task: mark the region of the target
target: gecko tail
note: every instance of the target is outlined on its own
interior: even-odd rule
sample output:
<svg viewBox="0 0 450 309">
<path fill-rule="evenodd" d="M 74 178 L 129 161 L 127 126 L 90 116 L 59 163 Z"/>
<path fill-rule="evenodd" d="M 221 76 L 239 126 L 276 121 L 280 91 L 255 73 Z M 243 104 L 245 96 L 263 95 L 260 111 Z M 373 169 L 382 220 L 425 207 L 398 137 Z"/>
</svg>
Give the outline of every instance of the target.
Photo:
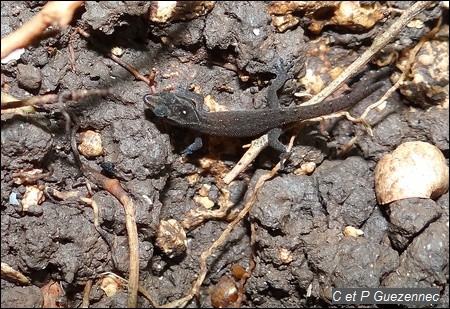
<svg viewBox="0 0 450 309">
<path fill-rule="evenodd" d="M 324 108 L 328 114 L 334 113 L 351 107 L 355 105 L 369 96 L 376 91 L 391 82 L 387 77 L 393 72 L 393 69 L 389 67 L 385 67 L 375 71 L 371 71 L 358 81 L 351 86 L 352 90 L 351 92 L 347 94 L 334 99 L 328 100 L 321 103 Z"/>
</svg>

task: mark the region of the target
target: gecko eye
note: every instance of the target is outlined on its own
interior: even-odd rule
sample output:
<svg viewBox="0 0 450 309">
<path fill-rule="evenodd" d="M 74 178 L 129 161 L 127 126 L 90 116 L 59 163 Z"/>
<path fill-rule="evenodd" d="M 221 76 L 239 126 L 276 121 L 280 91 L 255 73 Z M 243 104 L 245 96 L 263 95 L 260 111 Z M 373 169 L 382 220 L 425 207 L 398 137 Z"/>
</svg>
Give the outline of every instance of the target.
<svg viewBox="0 0 450 309">
<path fill-rule="evenodd" d="M 155 107 L 153 111 L 156 116 L 159 117 L 167 117 L 169 115 L 169 111 L 167 107 L 163 105 L 159 105 Z"/>
<path fill-rule="evenodd" d="M 174 111 L 174 113 L 180 116 L 189 116 L 190 112 L 190 109 L 185 107 L 186 106 L 177 106 Z"/>
</svg>

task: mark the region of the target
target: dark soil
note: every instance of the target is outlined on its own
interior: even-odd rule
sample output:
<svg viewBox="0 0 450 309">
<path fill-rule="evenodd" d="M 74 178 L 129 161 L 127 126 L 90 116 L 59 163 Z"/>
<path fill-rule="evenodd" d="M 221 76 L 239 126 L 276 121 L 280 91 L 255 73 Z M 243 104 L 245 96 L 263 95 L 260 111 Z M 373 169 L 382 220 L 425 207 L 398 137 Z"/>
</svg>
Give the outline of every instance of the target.
<svg viewBox="0 0 450 309">
<path fill-rule="evenodd" d="M 265 2 L 217 2 L 209 13 L 202 16 L 160 24 L 147 20 L 150 2 L 86 2 L 75 17 L 71 27 L 26 49 L 20 59 L 2 65 L 2 91 L 21 99 L 38 95 L 85 89 L 110 88 L 112 94 L 106 97 L 93 97 L 65 104 L 80 126 L 79 133 L 88 129 L 101 133 L 104 149 L 102 156 L 82 160 L 100 171 L 102 162 L 114 163 L 113 174 L 134 200 L 139 235 L 140 283 L 162 304 L 178 299 L 189 293 L 200 269 L 200 255 L 217 239 L 229 223 L 225 218 L 207 221 L 187 231 L 187 250 L 171 259 L 154 244 L 159 220 L 175 219 L 181 223 L 188 212 L 198 208 L 199 190 L 207 185 L 207 198 L 217 207 L 224 198 L 234 202 L 234 209 L 241 209 L 257 178 L 277 163 L 278 154 L 266 149 L 255 162 L 228 187 L 219 181 L 243 154 L 242 145 L 251 141 L 204 136 L 204 148 L 185 159 L 179 153 L 197 137 L 197 133 L 163 124 L 145 109 L 142 98 L 151 89 L 105 55 L 114 46 L 124 50 L 121 59 L 146 76 L 156 69 L 155 87 L 157 91 L 198 90 L 228 109 L 265 108 L 267 88 L 274 76 L 274 65 L 280 57 L 292 65 L 291 72 L 300 77 L 308 70 L 325 84 L 331 80 L 333 69 L 347 66 L 369 46 L 374 36 L 388 27 L 395 18 L 388 18 L 376 24 L 373 31 L 359 31 L 331 25 L 314 35 L 308 28 L 311 16 L 295 16 L 301 23 L 283 32 L 276 32 Z M 249 216 L 238 225 L 226 242 L 208 260 L 209 271 L 198 296 L 187 307 L 211 307 L 210 293 L 224 275 L 232 276 L 231 266 L 236 264 L 247 269 L 253 260 L 256 266 L 244 287 L 243 307 L 314 307 L 331 306 L 331 288 L 339 287 L 439 287 L 442 296 L 438 307 L 448 307 L 449 216 L 448 193 L 438 199 L 407 199 L 384 206 L 376 204 L 373 169 L 381 157 L 405 141 L 420 140 L 436 145 L 448 159 L 448 110 L 421 100 L 408 100 L 399 91 L 390 97 L 386 108 L 369 116 L 374 133 L 371 137 L 361 126 L 342 119 L 313 124 L 301 129 L 287 167 L 264 185 Z M 77 191 L 88 197 L 86 179 L 75 162 L 61 107 L 50 105 L 31 115 L 2 115 L 1 180 L 1 260 L 28 277 L 32 285 L 22 286 L 1 277 L 1 307 L 41 307 L 44 295 L 41 288 L 49 282 L 58 282 L 64 291 L 60 303 L 69 307 L 80 307 L 86 280 L 95 280 L 89 301 L 92 307 L 126 307 L 126 290 L 108 298 L 95 282 L 103 272 L 112 272 L 127 278 L 129 257 L 124 210 L 119 201 L 103 189 L 93 185 L 93 198 L 101 208 L 100 228 L 114 240 L 112 250 L 94 227 L 92 209 L 78 199 L 61 200 L 51 194 L 53 189 L 62 192 Z M 36 168 L 53 174 L 34 183 L 47 191 L 44 202 L 25 211 L 11 201 L 11 193 L 22 199 L 26 185 L 14 183 L 14 174 Z M 448 24 L 448 10 L 438 6 L 419 14 L 425 27 L 405 29 L 385 51 L 410 49 L 433 27 L 440 15 Z M 42 8 L 42 2 L 13 1 L 1 3 L 2 37 L 28 20 Z M 305 90 L 297 80 L 291 80 L 280 94 L 283 104 L 292 103 L 293 93 Z M 382 95 L 391 84 L 387 81 L 385 86 L 351 111 L 357 115 Z M 312 175 L 297 175 L 291 172 L 305 162 L 315 162 L 318 166 Z M 349 225 L 365 231 L 362 237 L 343 237 L 342 230 Z M 77 26 L 91 34 L 91 43 L 74 31 Z M 338 151 L 359 135 L 352 148 L 343 155 Z M 139 307 L 151 307 L 149 301 L 140 294 L 138 301 Z M 393 7 L 403 9 L 408 5 L 392 2 Z M 289 132 L 284 134 L 283 143 L 288 141 Z M 112 253 L 118 263 L 113 266 Z"/>
</svg>

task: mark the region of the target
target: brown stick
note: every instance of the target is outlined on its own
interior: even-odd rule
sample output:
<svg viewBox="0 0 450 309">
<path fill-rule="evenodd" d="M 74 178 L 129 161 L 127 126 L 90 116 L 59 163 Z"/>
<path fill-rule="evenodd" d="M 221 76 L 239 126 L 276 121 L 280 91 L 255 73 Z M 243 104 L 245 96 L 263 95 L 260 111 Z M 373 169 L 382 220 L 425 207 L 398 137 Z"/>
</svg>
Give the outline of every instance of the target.
<svg viewBox="0 0 450 309">
<path fill-rule="evenodd" d="M 46 4 L 40 12 L 30 20 L 15 31 L 9 34 L 1 40 L 1 57 L 2 59 L 18 48 L 24 48 L 28 46 L 46 30 L 50 26 L 55 26 L 63 28 L 68 26 L 76 9 L 84 3 L 84 1 L 54 1 Z"/>
<path fill-rule="evenodd" d="M 135 208 L 132 200 L 121 186 L 119 181 L 115 179 L 111 179 L 101 174 L 85 164 L 81 164 L 81 169 L 84 175 L 91 181 L 105 189 L 120 201 L 124 208 L 126 216 L 126 226 L 128 237 L 130 255 L 129 259 L 131 263 L 129 267 L 130 271 L 128 281 L 128 308 L 135 308 L 137 305 L 137 297 L 139 286 L 139 250 L 138 235 L 135 214 Z"/>
<path fill-rule="evenodd" d="M 90 90 L 82 89 L 84 90 L 70 91 L 65 91 L 59 94 L 50 94 L 38 96 L 31 97 L 23 100 L 7 101 L 2 100 L 1 105 L 1 110 L 15 108 L 26 106 L 39 106 L 47 104 L 53 104 L 61 102 L 70 101 L 77 101 L 90 96 L 104 96 L 110 93 L 108 89 L 88 89 Z"/>
</svg>

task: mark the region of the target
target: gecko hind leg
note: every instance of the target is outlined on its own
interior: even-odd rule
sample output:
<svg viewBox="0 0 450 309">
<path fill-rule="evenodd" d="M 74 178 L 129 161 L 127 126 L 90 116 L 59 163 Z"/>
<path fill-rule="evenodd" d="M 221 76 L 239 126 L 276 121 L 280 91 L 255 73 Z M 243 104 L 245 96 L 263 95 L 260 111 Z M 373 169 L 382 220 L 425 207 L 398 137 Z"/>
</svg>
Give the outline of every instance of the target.
<svg viewBox="0 0 450 309">
<path fill-rule="evenodd" d="M 289 72 L 289 66 L 286 65 L 281 57 L 275 62 L 274 66 L 277 76 L 269 87 L 267 97 L 268 106 L 271 108 L 279 108 L 280 104 L 277 92 L 279 90 L 283 87 L 287 80 L 294 78 L 293 74 Z M 268 142 L 270 147 L 271 147 L 280 153 L 280 166 L 281 170 L 284 170 L 284 162 L 288 159 L 289 155 L 286 149 L 286 146 L 282 144 L 279 140 L 279 138 L 282 133 L 282 128 L 274 128 L 268 132 Z"/>
<path fill-rule="evenodd" d="M 270 147 L 271 147 L 280 153 L 279 157 L 280 159 L 280 169 L 283 170 L 285 169 L 284 162 L 289 158 L 290 154 L 287 150 L 286 146 L 282 143 L 280 142 L 279 138 L 282 132 L 282 128 L 274 128 L 267 133 L 268 135 L 268 143 Z"/>
</svg>

